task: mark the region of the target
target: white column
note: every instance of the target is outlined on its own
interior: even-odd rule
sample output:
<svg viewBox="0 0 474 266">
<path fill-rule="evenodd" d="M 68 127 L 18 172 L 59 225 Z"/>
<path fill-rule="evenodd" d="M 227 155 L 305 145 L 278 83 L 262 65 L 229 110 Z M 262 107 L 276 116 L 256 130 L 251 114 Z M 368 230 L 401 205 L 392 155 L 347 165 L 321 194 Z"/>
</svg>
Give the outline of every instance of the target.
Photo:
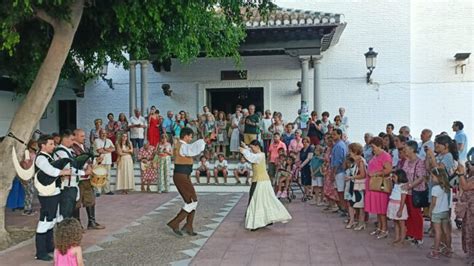
<svg viewBox="0 0 474 266">
<path fill-rule="evenodd" d="M 129 104 L 130 112 L 129 117 L 133 116 L 135 110 L 137 106 L 136 97 L 136 62 L 134 61 L 130 61 L 129 80 Z"/>
<path fill-rule="evenodd" d="M 147 77 L 148 61 L 144 60 L 140 61 L 141 69 L 141 111 L 143 116 L 146 116 L 146 112 L 148 107 L 148 82 Z"/>
<path fill-rule="evenodd" d="M 302 72 L 301 73 L 301 107 L 302 109 L 304 104 L 309 108 L 308 104 L 309 102 L 309 86 L 308 82 L 309 72 L 309 58 L 300 58 L 301 62 L 301 68 Z"/>
<path fill-rule="evenodd" d="M 314 94 L 313 105 L 314 103 L 313 109 L 317 112 L 319 117 L 321 117 L 322 111 L 323 113 L 322 104 L 322 99 L 321 78 L 321 62 L 322 56 L 317 56 L 319 57 L 313 57 L 314 63 Z"/>
</svg>

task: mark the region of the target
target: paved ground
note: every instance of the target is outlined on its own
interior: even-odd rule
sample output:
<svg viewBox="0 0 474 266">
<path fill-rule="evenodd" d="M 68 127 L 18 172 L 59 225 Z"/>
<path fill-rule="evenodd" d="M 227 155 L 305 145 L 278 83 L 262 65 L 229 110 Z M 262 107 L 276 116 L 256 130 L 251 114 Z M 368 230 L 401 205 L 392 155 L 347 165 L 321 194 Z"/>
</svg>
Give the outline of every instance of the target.
<svg viewBox="0 0 474 266">
<path fill-rule="evenodd" d="M 106 230 L 89 231 L 85 234 L 82 245 L 85 252 L 86 265 L 192 265 L 386 265 L 463 265 L 459 231 L 455 230 L 453 234 L 455 256 L 451 259 L 444 258 L 439 261 L 433 261 L 425 258 L 433 239 L 426 238 L 423 249 L 410 246 L 403 248 L 394 248 L 388 244 L 392 239 L 376 240 L 368 235 L 369 231 L 357 232 L 345 229 L 341 219 L 334 214 L 323 214 L 320 209 L 297 200 L 286 205 L 294 219 L 287 224 L 279 224 L 254 232 L 249 232 L 243 228 L 244 214 L 248 195 L 240 193 L 202 193 L 198 195 L 200 201 L 195 229 L 200 236 L 177 238 L 165 227 L 165 223 L 174 216 L 181 205 L 181 201 L 177 193 L 160 194 L 135 193 L 128 195 L 101 196 L 98 200 L 97 220 L 107 226 Z M 33 240 L 29 240 L 20 246 L 0 253 L 0 265 L 51 265 L 33 260 L 34 252 Z M 25 217 L 15 213 L 8 213 L 8 225 L 18 227 L 34 227 L 37 217 Z"/>
<path fill-rule="evenodd" d="M 377 240 L 369 235 L 369 230 L 355 232 L 344 228 L 343 219 L 334 214 L 323 214 L 319 208 L 297 200 L 286 205 L 294 219 L 286 224 L 276 224 L 270 227 L 253 232 L 243 229 L 243 219 L 247 200 L 244 196 L 193 260 L 191 264 L 196 266 L 227 265 L 463 265 L 462 252 L 460 246 L 460 231 L 454 230 L 453 237 L 455 254 L 452 259 L 443 258 L 439 261 L 432 261 L 425 256 L 433 242 L 431 238 L 426 239 L 423 248 L 409 246 L 402 248 L 395 248 L 388 244 L 394 239 Z M 373 221 L 371 223 L 370 230 L 374 229 Z"/>
</svg>

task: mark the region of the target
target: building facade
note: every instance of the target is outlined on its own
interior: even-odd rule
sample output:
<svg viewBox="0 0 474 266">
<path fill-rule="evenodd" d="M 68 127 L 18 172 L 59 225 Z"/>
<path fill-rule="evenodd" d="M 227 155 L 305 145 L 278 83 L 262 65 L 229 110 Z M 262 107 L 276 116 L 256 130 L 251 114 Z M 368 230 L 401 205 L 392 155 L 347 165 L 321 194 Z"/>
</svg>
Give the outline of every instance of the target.
<svg viewBox="0 0 474 266">
<path fill-rule="evenodd" d="M 310 110 L 327 111 L 334 117 L 339 107 L 345 107 L 349 122 L 349 137 L 354 141 L 362 141 L 364 132 L 377 133 L 384 130 L 386 123 L 394 123 L 397 130 L 401 125 L 410 125 L 415 138 L 423 128 L 431 128 L 434 132 L 449 131 L 454 120 L 462 120 L 470 137 L 474 140 L 474 64 L 467 62 L 462 72 L 453 58 L 456 53 L 471 53 L 474 48 L 474 3 L 468 0 L 424 1 L 319 1 L 310 0 L 290 1 L 274 1 L 279 7 L 305 10 L 344 14 L 342 20 L 346 25 L 337 43 L 319 55 L 309 56 L 295 56 L 290 54 L 250 55 L 243 56 L 241 65 L 237 68 L 231 58 L 199 58 L 190 63 L 184 64 L 172 59 L 170 72 L 162 71 L 156 72 L 148 61 L 136 64 L 137 87 L 135 98 L 130 100 L 130 71 L 110 65 L 107 77 L 113 79 L 114 90 L 109 89 L 108 85 L 100 79 L 91 82 L 86 86 L 84 98 L 76 98 L 71 88 L 66 85 L 59 88 L 47 111 L 47 115 L 40 121 L 40 129 L 45 132 L 58 131 L 64 116 L 62 107 L 76 108 L 76 126 L 88 129 L 92 128 L 94 118 L 101 118 L 105 120 L 107 113 L 114 113 L 116 117 L 122 112 L 128 115 L 134 100 L 139 108 L 143 100 L 145 113 L 149 106 L 154 105 L 164 114 L 169 110 L 176 112 L 186 110 L 192 115 L 197 114 L 203 105 L 217 105 L 218 99 L 227 99 L 234 104 L 236 98 L 245 103 L 254 101 L 264 109 L 283 112 L 284 121 L 294 121 L 301 104 L 302 95 L 296 84 L 305 77 L 307 89 L 303 93 Z M 371 77 L 372 82 L 366 83 L 366 67 L 364 53 L 372 46 L 378 54 L 376 67 Z M 222 80 L 222 71 L 246 70 L 246 79 Z M 148 97 L 142 97 L 141 91 L 142 69 L 145 73 L 146 91 Z M 162 84 L 169 84 L 172 90 L 171 96 L 164 96 Z"/>
</svg>

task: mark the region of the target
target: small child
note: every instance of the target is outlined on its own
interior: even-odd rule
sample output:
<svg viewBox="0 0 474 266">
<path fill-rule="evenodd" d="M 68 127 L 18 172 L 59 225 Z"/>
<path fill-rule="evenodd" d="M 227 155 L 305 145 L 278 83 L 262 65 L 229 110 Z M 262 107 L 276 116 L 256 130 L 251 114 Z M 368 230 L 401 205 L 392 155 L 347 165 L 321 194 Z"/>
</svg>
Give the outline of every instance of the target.
<svg viewBox="0 0 474 266">
<path fill-rule="evenodd" d="M 83 266 L 84 264 L 82 254 L 81 243 L 83 232 L 82 226 L 78 220 L 74 218 L 67 218 L 57 224 L 54 230 L 54 242 L 55 246 L 54 255 L 54 265 L 57 266 L 69 265 L 74 266 Z"/>
<path fill-rule="evenodd" d="M 408 183 L 408 179 L 404 170 L 398 169 L 392 174 L 392 178 L 394 185 L 391 193 L 389 198 L 389 202 L 387 210 L 387 217 L 395 222 L 395 238 L 392 244 L 398 246 L 403 245 L 406 235 L 406 229 L 405 222 L 408 217 L 406 202 L 406 198 L 408 191 L 404 187 L 405 184 Z"/>
<path fill-rule="evenodd" d="M 236 168 L 234 171 L 234 177 L 236 178 L 237 182 L 237 184 L 241 184 L 239 177 L 246 177 L 245 185 L 249 185 L 249 181 L 251 168 L 250 164 L 246 161 L 244 156 L 241 156 L 240 159 L 239 163 L 238 163 Z"/>
<path fill-rule="evenodd" d="M 227 183 L 228 169 L 228 163 L 223 154 L 219 154 L 218 156 L 218 160 L 215 162 L 214 169 L 214 176 L 217 184 L 218 182 L 218 177 L 220 177 L 220 176 L 224 178 L 224 183 Z"/>
<path fill-rule="evenodd" d="M 288 191 L 292 178 L 292 171 L 294 167 L 294 158 L 290 156 L 286 156 L 283 164 L 281 164 L 279 171 L 279 181 L 278 185 L 277 198 L 283 198 L 283 199 L 288 197 Z"/>
<path fill-rule="evenodd" d="M 206 156 L 202 155 L 200 158 L 200 162 L 198 167 L 196 171 L 196 177 L 197 183 L 200 183 L 200 180 L 199 180 L 201 176 L 206 176 L 207 178 L 207 184 L 211 183 L 210 182 L 210 166 L 208 161 L 207 160 Z"/>
<path fill-rule="evenodd" d="M 312 158 L 310 162 L 310 167 L 312 180 L 312 184 L 314 197 L 314 202 L 310 202 L 310 204 L 320 206 L 324 205 L 323 204 L 323 194 L 322 196 L 323 190 L 323 181 L 322 166 L 324 162 L 322 155 L 324 150 L 321 145 L 317 145 L 314 152 L 314 156 Z"/>
<path fill-rule="evenodd" d="M 435 233 L 435 238 L 433 250 L 428 254 L 428 258 L 439 259 L 440 253 L 447 257 L 452 257 L 451 239 L 450 206 L 450 187 L 448 175 L 445 168 L 434 168 L 431 172 L 431 179 L 434 185 L 431 194 L 432 196 L 430 208 L 430 213 L 432 225 Z M 441 237 L 444 236 L 444 247 L 441 247 Z"/>
</svg>

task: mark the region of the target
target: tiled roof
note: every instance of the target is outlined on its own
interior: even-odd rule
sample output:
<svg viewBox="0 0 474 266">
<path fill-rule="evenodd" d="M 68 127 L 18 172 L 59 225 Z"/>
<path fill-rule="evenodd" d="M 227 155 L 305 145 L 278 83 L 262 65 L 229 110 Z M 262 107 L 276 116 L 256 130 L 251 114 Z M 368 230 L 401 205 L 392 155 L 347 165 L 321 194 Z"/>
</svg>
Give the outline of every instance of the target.
<svg viewBox="0 0 474 266">
<path fill-rule="evenodd" d="M 262 28 L 285 27 L 311 26 L 322 25 L 335 25 L 346 23 L 343 21 L 344 15 L 331 13 L 318 12 L 296 9 L 280 8 L 276 8 L 265 18 L 259 14 L 258 10 L 256 9 L 251 12 L 250 16 L 244 16 L 244 20 L 247 28 L 251 29 L 254 28 Z"/>
</svg>

